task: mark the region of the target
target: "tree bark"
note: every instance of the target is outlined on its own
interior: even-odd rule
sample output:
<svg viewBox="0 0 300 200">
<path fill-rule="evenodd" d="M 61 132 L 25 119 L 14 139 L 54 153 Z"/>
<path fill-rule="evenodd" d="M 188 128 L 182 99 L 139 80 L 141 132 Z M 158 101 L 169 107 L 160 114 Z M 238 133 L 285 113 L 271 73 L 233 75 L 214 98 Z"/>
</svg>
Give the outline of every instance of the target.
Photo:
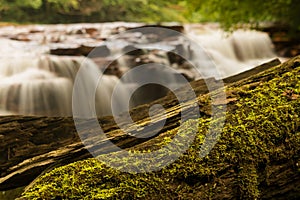
<svg viewBox="0 0 300 200">
<path fill-rule="evenodd" d="M 40 174 L 55 167 L 63 165 L 92 156 L 83 144 L 75 129 L 74 122 L 71 117 L 47 117 L 25 116 L 6 116 L 0 118 L 0 154 L 1 158 L 0 163 L 0 190 L 6 190 L 28 185 L 32 181 Z M 162 104 L 167 111 L 168 115 L 165 125 L 162 130 L 152 137 L 143 139 L 134 137 L 123 133 L 115 123 L 113 118 L 109 116 L 101 118 L 98 120 L 108 139 L 121 148 L 129 148 L 145 142 L 145 144 L 155 138 L 161 133 L 174 128 L 179 125 L 181 109 L 177 106 L 178 102 L 173 94 L 168 94 L 167 96 L 151 103 L 134 108 L 130 113 L 134 121 L 138 123 L 144 123 L 149 119 L 148 110 L 152 104 Z M 250 70 L 223 80 L 225 84 L 237 84 L 238 86 L 249 85 L 266 80 L 270 80 L 274 75 L 269 69 L 269 73 L 260 73 L 280 64 L 280 60 L 276 59 L 275 60 Z M 195 81 L 191 83 L 196 95 L 206 94 L 208 91 L 206 84 L 213 84 L 219 81 L 212 79 Z M 105 153 L 111 151 L 110 146 L 107 139 L 103 139 L 94 144 L 97 148 L 97 154 Z M 80 123 L 88 128 L 87 134 L 96 133 L 96 127 L 90 126 L 90 120 L 84 120 Z M 200 111 L 202 115 L 210 116 L 210 109 L 203 105 L 199 105 Z M 227 107 L 230 113 L 230 109 L 234 104 L 234 98 L 228 98 L 229 105 Z M 130 126 L 126 132 L 135 133 L 139 132 Z M 178 91 L 184 93 L 186 88 L 184 87 Z M 158 123 L 164 119 L 153 119 Z M 189 107 L 187 103 L 185 110 Z M 282 70 L 289 70 L 288 68 Z"/>
</svg>

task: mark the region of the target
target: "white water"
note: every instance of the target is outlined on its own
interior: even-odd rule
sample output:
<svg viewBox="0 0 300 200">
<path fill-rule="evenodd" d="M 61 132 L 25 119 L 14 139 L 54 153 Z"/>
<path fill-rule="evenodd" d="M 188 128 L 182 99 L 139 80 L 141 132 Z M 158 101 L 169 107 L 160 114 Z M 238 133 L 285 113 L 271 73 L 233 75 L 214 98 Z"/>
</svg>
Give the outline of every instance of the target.
<svg viewBox="0 0 300 200">
<path fill-rule="evenodd" d="M 58 116 L 71 114 L 71 110 L 69 106 L 71 102 L 72 83 L 69 79 L 57 77 L 53 74 L 49 72 L 43 70 L 33 69 L 29 69 L 25 71 L 5 78 L 0 81 L 0 96 L 2 109 L 9 110 L 7 111 L 25 115 L 44 115 L 53 116 L 58 115 Z"/>
<path fill-rule="evenodd" d="M 23 56 L 0 58 L 0 115 L 4 115 L 11 113 L 26 115 L 68 116 L 72 116 L 72 94 L 73 84 L 76 74 L 80 67 L 85 65 L 90 69 L 86 71 L 86 77 L 91 77 L 95 72 L 100 73 L 98 66 L 88 59 L 83 63 L 84 57 L 61 57 L 55 56 L 44 55 L 40 56 Z M 107 115 L 111 114 L 110 99 L 114 86 L 118 81 L 117 77 L 103 75 L 96 94 L 96 103 L 97 113 L 103 115 Z"/>
<path fill-rule="evenodd" d="M 6 39 L 0 39 L 0 43 L 2 47 L 0 51 L 0 115 L 16 114 L 29 115 L 68 116 L 72 115 L 72 94 L 73 84 L 77 73 L 85 57 L 53 56 L 47 55 L 48 47 L 34 42 L 19 42 Z M 202 27 L 202 29 L 186 26 L 186 35 L 191 39 L 201 46 L 210 57 L 210 59 L 202 52 L 196 52 L 198 49 L 186 49 L 186 54 L 191 53 L 192 59 L 197 65 L 201 69 L 203 77 L 218 77 L 212 68 L 216 67 L 219 72 L 221 77 L 226 77 L 244 71 L 276 57 L 274 52 L 272 43 L 267 34 L 255 31 L 244 31 L 240 30 L 228 35 L 218 28 Z M 111 114 L 111 95 L 116 84 L 119 84 L 119 79 L 114 76 L 103 75 L 101 80 L 98 85 L 95 97 L 96 106 L 96 111 L 98 115 L 107 115 Z M 133 90 L 137 89 L 136 78 L 144 79 L 142 76 L 133 74 L 124 80 L 125 83 L 117 93 L 119 97 L 118 103 L 121 109 L 127 107 L 122 100 L 127 98 L 128 93 L 127 89 Z M 162 79 L 164 84 L 176 84 L 176 78 L 174 74 L 166 73 L 160 69 L 153 69 L 149 68 L 157 79 Z M 88 59 L 83 65 L 87 68 L 85 77 L 94 77 L 94 75 L 100 73 L 98 67 L 95 63 Z M 116 46 L 112 46 L 110 50 L 117 55 L 121 54 L 117 43 Z M 119 59 L 119 63 L 120 67 L 130 70 L 130 66 L 126 66 L 125 60 Z M 169 65 L 168 61 L 163 61 L 155 60 L 159 63 Z M 83 90 L 88 90 L 89 84 L 81 86 Z M 137 98 L 136 102 L 145 102 Z M 109 34 L 104 31 L 101 33 L 105 35 Z M 212 59 L 214 65 L 210 64 Z M 195 73 L 191 69 L 190 73 Z"/>
<path fill-rule="evenodd" d="M 200 45 L 212 60 L 219 73 L 222 78 L 226 77 L 245 71 L 270 60 L 276 57 L 273 47 L 272 41 L 266 33 L 256 31 L 246 30 L 238 30 L 232 33 L 226 33 L 219 29 L 215 28 L 205 27 L 199 30 L 199 28 L 187 27 L 187 36 L 193 41 Z M 203 60 L 198 67 L 200 67 L 204 73 L 205 76 L 215 77 L 214 71 L 209 69 L 205 69 L 205 65 Z M 195 56 L 191 59 L 199 61 L 204 58 L 200 55 L 201 56 Z M 198 55 L 195 52 L 194 55 Z"/>
</svg>

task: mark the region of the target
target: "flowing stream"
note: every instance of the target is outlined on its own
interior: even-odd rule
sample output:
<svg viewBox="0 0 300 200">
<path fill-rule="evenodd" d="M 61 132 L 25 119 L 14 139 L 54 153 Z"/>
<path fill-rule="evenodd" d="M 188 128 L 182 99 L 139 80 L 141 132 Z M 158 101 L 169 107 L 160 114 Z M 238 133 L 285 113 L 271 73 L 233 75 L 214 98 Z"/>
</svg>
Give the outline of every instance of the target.
<svg viewBox="0 0 300 200">
<path fill-rule="evenodd" d="M 15 41 L 4 38 L 0 38 L 0 43 L 2 47 L 0 59 L 0 115 L 20 114 L 25 115 L 68 116 L 72 116 L 72 93 L 74 81 L 80 66 L 85 68 L 86 77 L 91 77 L 95 74 L 101 74 L 102 76 L 101 80 L 98 84 L 95 97 L 96 110 L 98 115 L 111 115 L 111 98 L 115 85 L 119 83 L 123 85 L 118 93 L 119 100 L 117 100 L 117 104 L 122 108 L 127 108 L 123 99 L 127 98 L 131 90 L 136 90 L 137 88 L 135 81 L 137 75 L 127 76 L 121 83 L 119 77 L 112 75 L 102 74 L 101 67 L 91 59 L 80 56 L 63 56 L 49 55 L 49 45 L 42 44 L 41 41 L 37 42 L 32 41 L 28 42 Z M 253 67 L 276 57 L 271 40 L 267 34 L 262 32 L 238 30 L 229 35 L 217 28 L 206 26 L 195 26 L 187 25 L 185 28 L 185 36 L 202 47 L 206 56 L 198 56 L 197 50 L 183 44 L 183 48 L 184 54 L 194 61 L 203 73 L 199 76 L 195 74 L 192 68 L 185 68 L 179 65 L 171 64 L 166 54 L 156 55 L 157 60 L 163 60 L 162 64 L 172 67 L 179 71 L 177 75 L 183 72 L 189 75 L 194 79 L 215 76 L 211 63 L 215 66 L 220 74 L 217 78 L 221 78 L 230 76 L 252 68 Z M 175 73 L 166 73 L 160 69 L 156 69 L 154 75 L 158 78 L 162 79 L 168 84 L 178 84 Z M 136 94 L 132 106 L 147 102 L 147 98 L 153 100 L 148 97 L 158 95 L 157 98 L 163 95 L 158 91 L 149 90 L 145 95 Z M 119 59 L 117 64 L 119 68 L 128 70 L 132 67 L 129 62 Z M 102 27 L 100 31 L 102 36 L 112 34 Z M 114 47 L 114 49 L 110 48 L 111 52 L 122 52 Z M 143 34 L 135 34 L 135 37 L 143 38 Z M 88 85 L 83 85 L 81 90 L 87 90 Z M 135 61 L 142 58 L 138 56 L 134 56 Z M 130 44 L 133 42 L 125 40 L 125 44 Z M 44 40 L 46 37 L 36 37 Z M 172 47 L 171 42 L 165 42 Z M 51 26 L 51 30 L 55 28 Z"/>
</svg>

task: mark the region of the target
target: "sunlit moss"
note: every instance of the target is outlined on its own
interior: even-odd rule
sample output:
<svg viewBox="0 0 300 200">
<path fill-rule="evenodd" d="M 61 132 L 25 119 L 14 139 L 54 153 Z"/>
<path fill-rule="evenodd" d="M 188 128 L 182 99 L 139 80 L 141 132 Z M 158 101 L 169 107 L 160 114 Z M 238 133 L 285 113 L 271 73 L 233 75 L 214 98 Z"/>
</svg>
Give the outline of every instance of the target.
<svg viewBox="0 0 300 200">
<path fill-rule="evenodd" d="M 262 182 L 268 181 L 269 173 L 267 165 L 276 162 L 295 161 L 295 171 L 299 170 L 299 151 L 300 135 L 299 131 L 300 99 L 300 68 L 296 64 L 297 59 L 265 73 L 272 74 L 271 78 L 255 85 L 239 87 L 239 82 L 227 88 L 228 92 L 235 91 L 234 95 L 237 99 L 232 108 L 227 114 L 226 121 L 221 137 L 209 155 L 203 158 L 199 158 L 199 150 L 205 138 L 208 128 L 218 121 L 201 118 L 197 120 L 188 121 L 184 124 L 186 132 L 189 132 L 189 123 L 199 123 L 198 132 L 195 140 L 186 153 L 173 163 L 157 172 L 132 174 L 119 171 L 108 167 L 96 159 L 89 159 L 77 162 L 55 169 L 38 179 L 34 186 L 22 195 L 26 199 L 149 199 L 218 199 L 220 194 L 232 194 L 242 199 L 256 199 L 261 198 Z M 135 148 L 134 153 L 154 151 L 169 143 L 175 134 L 178 134 L 178 128 L 165 132 L 163 138 L 151 146 L 151 140 L 146 148 L 142 145 Z"/>
</svg>

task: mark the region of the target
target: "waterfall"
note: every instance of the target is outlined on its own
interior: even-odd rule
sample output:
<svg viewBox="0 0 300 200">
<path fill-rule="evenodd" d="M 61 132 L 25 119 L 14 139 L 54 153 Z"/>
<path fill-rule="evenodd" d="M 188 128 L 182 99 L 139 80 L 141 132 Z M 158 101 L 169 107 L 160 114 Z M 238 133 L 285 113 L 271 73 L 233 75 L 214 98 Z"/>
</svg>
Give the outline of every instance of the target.
<svg viewBox="0 0 300 200">
<path fill-rule="evenodd" d="M 89 59 L 82 57 L 64 57 L 45 55 L 39 56 L 31 56 L 5 57 L 0 59 L 1 64 L 0 65 L 0 115 L 11 113 L 26 115 L 68 116 L 72 116 L 72 94 L 73 84 L 76 74 L 80 67 L 88 68 L 85 75 L 87 79 L 97 73 L 101 73 L 96 64 Z M 101 115 L 110 115 L 111 111 L 110 98 L 114 87 L 118 82 L 118 78 L 113 76 L 103 75 L 98 87 L 96 94 L 96 103 L 97 113 Z"/>
<path fill-rule="evenodd" d="M 53 56 L 45 55 L 33 56 L 31 55 L 27 56 L 23 56 L 21 55 L 17 57 L 8 57 L 0 58 L 1 62 L 0 75 L 5 76 L 10 76 L 21 73 L 29 69 L 39 69 L 47 71 L 54 73 L 57 77 L 65 77 L 74 80 L 77 72 L 84 58 L 82 57 Z"/>
<path fill-rule="evenodd" d="M 226 33 L 220 29 L 207 27 L 195 28 L 196 27 L 187 26 L 187 37 L 202 47 L 214 63 L 221 77 L 226 77 L 245 71 L 276 57 L 271 39 L 270 38 L 267 33 L 251 30 L 238 30 L 232 33 Z M 197 66 L 203 71 L 206 76 L 214 77 L 216 75 L 205 68 L 205 65 L 201 64 Z M 196 53 L 192 60 L 198 63 L 204 62 L 198 60 L 208 59 Z"/>
<path fill-rule="evenodd" d="M 81 44 L 80 36 L 65 35 L 66 24 L 57 26 L 44 27 L 42 35 L 36 35 L 32 38 L 39 38 L 38 41 L 23 42 L 0 38 L 1 47 L 0 52 L 0 115 L 14 114 L 31 115 L 66 116 L 72 116 L 72 92 L 76 76 L 81 68 L 85 68 L 83 77 L 86 77 L 81 87 L 81 91 L 88 91 L 92 80 L 96 80 L 101 77 L 95 90 L 95 105 L 89 105 L 95 107 L 98 116 L 112 114 L 111 108 L 112 94 L 116 85 L 121 85 L 117 92 L 119 98 L 116 104 L 121 108 L 117 110 L 123 110 L 127 108 L 124 101 L 132 91 L 136 91 L 130 100 L 131 107 L 151 101 L 163 96 L 168 92 L 167 87 L 160 87 L 156 84 L 149 84 L 140 88 L 139 82 L 143 82 L 150 76 L 156 80 L 164 86 L 179 87 L 181 84 L 178 77 L 183 74 L 190 80 L 209 77 L 224 78 L 244 71 L 276 57 L 271 40 L 266 33 L 250 30 L 238 30 L 228 34 L 215 25 L 202 25 L 197 27 L 190 25 L 185 25 L 185 35 L 193 43 L 188 43 L 180 34 L 159 42 L 155 42 L 155 38 L 161 39 L 160 35 L 153 37 L 156 33 L 150 34 L 149 38 L 141 32 L 129 32 L 117 39 L 107 40 L 100 44 L 109 47 L 111 54 L 108 58 L 100 58 L 106 61 L 116 61 L 120 74 L 125 74 L 139 65 L 145 65 L 143 73 L 137 72 L 129 74 L 121 80 L 115 76 L 101 74 L 104 67 L 96 64 L 91 59 L 79 56 L 56 56 L 48 54 L 51 44 L 40 43 L 45 35 L 51 37 L 60 33 L 70 39 L 65 41 L 67 43 L 74 40 Z M 113 34 L 116 25 L 105 24 L 100 26 L 99 35 L 108 38 Z M 173 55 L 168 51 L 175 50 L 194 63 L 200 74 L 193 67 L 176 57 L 171 61 Z M 82 42 L 86 41 L 100 43 L 97 39 L 87 38 L 82 38 Z M 176 72 L 168 70 L 161 65 L 176 68 Z M 122 55 L 131 49 L 138 51 Z M 134 27 L 139 25 L 124 23 L 130 27 Z M 82 94 L 82 102 L 86 101 L 86 96 Z M 8 29 L 6 35 L 15 31 Z M 196 44 L 202 48 L 199 52 Z M 76 29 L 83 28 L 79 25 Z M 63 40 L 61 46 L 65 45 Z M 217 76 L 215 68 L 219 74 Z M 149 78 L 150 82 L 154 80 Z"/>
<path fill-rule="evenodd" d="M 66 78 L 60 78 L 49 72 L 42 70 L 33 69 L 29 69 L 21 73 L 13 75 L 9 77 L 5 78 L 0 81 L 0 97 L 1 101 L 0 104 L 2 107 L 1 109 L 24 115 L 45 115 L 49 116 L 62 115 L 71 115 L 71 111 L 70 107 L 71 101 L 72 84 L 70 80 Z"/>
<path fill-rule="evenodd" d="M 234 46 L 235 52 L 239 60 L 244 61 L 248 61 L 254 59 L 254 60 L 259 59 L 274 57 L 276 56 L 273 49 L 273 45 L 271 40 L 268 34 L 266 33 L 255 31 L 247 31 L 237 30 L 232 34 L 231 38 L 232 42 L 231 44 Z"/>
</svg>

